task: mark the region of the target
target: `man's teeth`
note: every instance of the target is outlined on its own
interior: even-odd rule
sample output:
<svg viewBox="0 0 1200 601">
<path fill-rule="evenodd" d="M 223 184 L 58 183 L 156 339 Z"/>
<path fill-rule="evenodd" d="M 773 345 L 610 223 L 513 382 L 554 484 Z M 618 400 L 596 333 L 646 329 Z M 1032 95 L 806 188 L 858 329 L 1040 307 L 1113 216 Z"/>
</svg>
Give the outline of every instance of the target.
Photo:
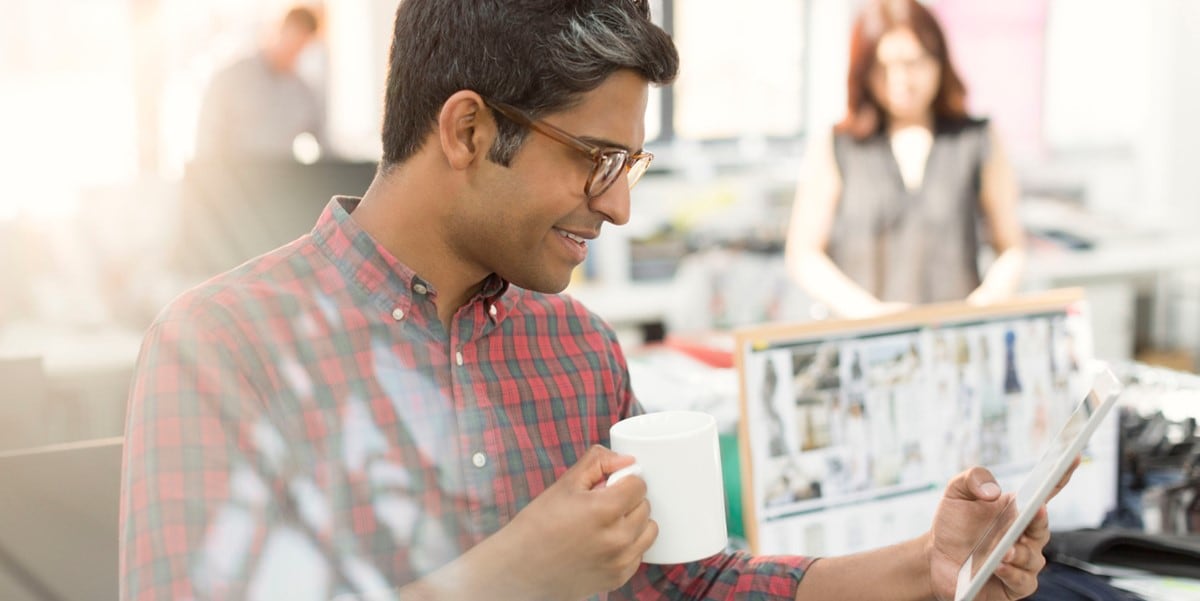
<svg viewBox="0 0 1200 601">
<path fill-rule="evenodd" d="M 562 230 L 557 230 L 561 236 L 565 237 L 576 242 L 580 244 L 586 244 L 586 240 L 578 236 L 566 231 Z"/>
</svg>

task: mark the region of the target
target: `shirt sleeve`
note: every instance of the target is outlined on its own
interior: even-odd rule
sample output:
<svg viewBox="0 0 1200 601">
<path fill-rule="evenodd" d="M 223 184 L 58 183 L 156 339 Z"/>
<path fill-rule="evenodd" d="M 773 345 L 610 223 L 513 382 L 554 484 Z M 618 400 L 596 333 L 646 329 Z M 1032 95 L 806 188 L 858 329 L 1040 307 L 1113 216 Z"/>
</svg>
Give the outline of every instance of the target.
<svg viewBox="0 0 1200 601">
<path fill-rule="evenodd" d="M 732 600 L 757 601 L 791 601 L 795 599 L 797 588 L 804 575 L 815 559 L 797 556 L 764 556 L 754 557 L 744 552 L 720 554 L 699 562 L 668 566 L 643 564 L 628 583 L 608 595 L 610 601 L 668 598 L 702 601 Z"/>
<path fill-rule="evenodd" d="M 276 486 L 269 450 L 280 440 L 265 420 L 264 403 L 247 375 L 247 361 L 232 329 L 204 317 L 159 319 L 147 333 L 137 365 L 128 404 L 120 509 L 120 599 L 130 600 L 243 598 L 247 574 L 263 547 L 270 521 L 272 491 Z"/>
</svg>

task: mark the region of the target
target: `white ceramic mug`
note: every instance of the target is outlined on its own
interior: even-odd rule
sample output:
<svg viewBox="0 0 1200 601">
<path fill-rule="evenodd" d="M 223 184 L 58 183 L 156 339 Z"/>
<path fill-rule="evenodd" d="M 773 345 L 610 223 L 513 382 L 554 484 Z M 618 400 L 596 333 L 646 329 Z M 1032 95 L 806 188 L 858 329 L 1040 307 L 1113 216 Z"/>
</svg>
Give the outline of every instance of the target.
<svg viewBox="0 0 1200 601">
<path fill-rule="evenodd" d="M 627 475 L 638 474 L 645 480 L 652 518 L 658 525 L 658 537 L 643 556 L 644 563 L 673 564 L 691 562 L 711 556 L 723 550 L 727 543 L 722 473 L 716 420 L 709 414 L 687 411 L 664 411 L 627 418 L 613 425 L 610 432 L 612 450 L 635 457 L 636 463 L 609 476 L 608 483 L 612 484 Z"/>
</svg>

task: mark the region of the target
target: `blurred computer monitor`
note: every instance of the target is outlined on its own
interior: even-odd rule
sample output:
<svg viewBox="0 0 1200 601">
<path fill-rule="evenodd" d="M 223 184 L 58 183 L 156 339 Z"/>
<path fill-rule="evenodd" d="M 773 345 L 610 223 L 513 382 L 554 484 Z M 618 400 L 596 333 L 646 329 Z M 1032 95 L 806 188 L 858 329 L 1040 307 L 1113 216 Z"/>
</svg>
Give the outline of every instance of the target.
<svg viewBox="0 0 1200 601">
<path fill-rule="evenodd" d="M 1090 333 L 1080 290 L 1053 291 L 982 309 L 958 303 L 931 306 L 874 320 L 833 320 L 795 325 L 771 325 L 739 331 L 736 353 L 741 380 L 742 485 L 747 537 L 754 552 L 829 555 L 856 552 L 902 541 L 927 531 L 945 485 L 953 475 L 976 464 L 990 468 L 1005 491 L 1017 488 L 1086 391 L 1091 354 Z M 1116 504 L 1118 463 L 1116 415 L 1115 411 L 1092 439 L 1071 484 L 1048 506 L 1054 528 L 1096 527 Z"/>
<path fill-rule="evenodd" d="M 179 235 L 174 253 L 178 269 L 188 275 L 206 277 L 233 268 L 247 260 L 286 244 L 311 231 L 323 209 L 334 195 L 362 196 L 376 174 L 376 163 L 329 161 L 307 164 L 279 160 L 195 161 L 187 166 L 180 189 Z"/>
<path fill-rule="evenodd" d="M 118 598 L 118 506 L 123 439 L 111 438 L 71 444 L 0 453 L 0 599 L 7 601 L 86 601 Z"/>
</svg>

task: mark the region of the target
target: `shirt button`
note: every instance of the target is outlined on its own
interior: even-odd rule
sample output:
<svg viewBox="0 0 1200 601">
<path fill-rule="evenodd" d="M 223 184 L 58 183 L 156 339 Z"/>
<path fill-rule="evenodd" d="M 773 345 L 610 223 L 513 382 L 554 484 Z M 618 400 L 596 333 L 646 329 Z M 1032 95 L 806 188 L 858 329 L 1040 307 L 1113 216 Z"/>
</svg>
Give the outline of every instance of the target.
<svg viewBox="0 0 1200 601">
<path fill-rule="evenodd" d="M 463 358 L 461 351 L 457 351 L 456 354 L 456 364 L 461 367 L 464 363 Z"/>
<path fill-rule="evenodd" d="M 489 309 L 489 313 L 492 317 L 496 317 L 498 313 L 498 311 L 495 305 L 491 305 Z"/>
<path fill-rule="evenodd" d="M 405 313 L 403 309 L 399 308 L 395 308 L 392 313 L 393 319 L 397 321 L 403 320 Z"/>
<path fill-rule="evenodd" d="M 478 468 L 482 468 L 486 465 L 487 461 L 486 455 L 482 452 L 478 452 L 473 455 L 472 460 L 474 466 Z"/>
<path fill-rule="evenodd" d="M 428 292 L 428 288 L 424 285 L 420 283 L 416 283 L 413 287 L 414 292 L 420 295 L 426 295 Z"/>
</svg>

